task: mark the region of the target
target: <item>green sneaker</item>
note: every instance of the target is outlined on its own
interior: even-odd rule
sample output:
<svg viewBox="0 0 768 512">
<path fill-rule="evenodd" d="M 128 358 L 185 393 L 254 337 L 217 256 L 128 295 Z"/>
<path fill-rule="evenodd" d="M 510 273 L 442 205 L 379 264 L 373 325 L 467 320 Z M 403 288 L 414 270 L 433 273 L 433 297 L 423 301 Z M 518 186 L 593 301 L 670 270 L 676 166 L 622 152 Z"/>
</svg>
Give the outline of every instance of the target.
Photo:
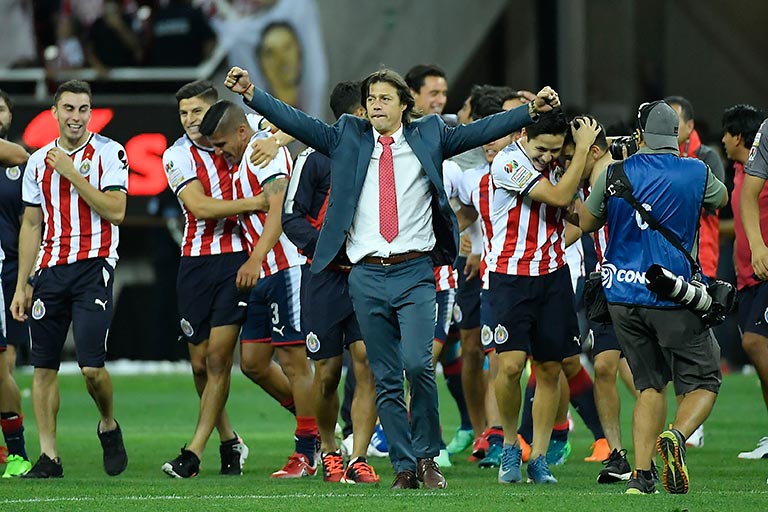
<svg viewBox="0 0 768 512">
<path fill-rule="evenodd" d="M 687 494 L 689 487 L 688 471 L 686 461 L 686 449 L 685 440 L 681 433 L 675 429 L 668 429 L 661 433 L 657 441 L 656 447 L 664 463 L 662 474 L 662 482 L 665 489 L 671 494 Z"/>
<path fill-rule="evenodd" d="M 440 466 L 438 467 L 444 468 L 451 467 L 452 463 L 449 456 L 449 452 L 445 449 L 441 449 L 438 456 L 434 458 L 434 462 L 435 462 Z"/>
<path fill-rule="evenodd" d="M 6 468 L 1 478 L 10 478 L 22 476 L 29 472 L 32 467 L 31 462 L 18 455 L 8 455 Z"/>
<path fill-rule="evenodd" d="M 455 455 L 464 451 L 472 445 L 474 441 L 474 435 L 473 430 L 469 429 L 469 430 L 459 428 L 447 446 L 448 454 Z"/>
<path fill-rule="evenodd" d="M 572 450 L 569 440 L 563 441 L 551 439 L 550 440 L 546 456 L 547 465 L 561 465 L 565 463 Z"/>
</svg>

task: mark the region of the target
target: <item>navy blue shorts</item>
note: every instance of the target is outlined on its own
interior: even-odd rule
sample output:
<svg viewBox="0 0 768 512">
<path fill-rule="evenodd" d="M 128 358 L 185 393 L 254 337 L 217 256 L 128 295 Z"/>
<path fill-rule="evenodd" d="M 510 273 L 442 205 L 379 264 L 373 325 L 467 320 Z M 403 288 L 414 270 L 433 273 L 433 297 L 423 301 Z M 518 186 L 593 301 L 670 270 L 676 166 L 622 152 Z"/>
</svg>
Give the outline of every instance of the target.
<svg viewBox="0 0 768 512">
<path fill-rule="evenodd" d="M 2 272 L 1 276 L 5 315 L 5 335 L 0 330 L 0 350 L 3 350 L 6 345 L 11 345 L 15 347 L 24 346 L 29 346 L 29 332 L 28 321 L 20 322 L 13 319 L 10 310 L 10 305 L 14 295 L 18 276 L 18 260 L 15 259 L 11 260 L 6 260 L 2 262 Z"/>
<path fill-rule="evenodd" d="M 467 282 L 464 275 L 464 267 L 466 263 L 466 257 L 459 257 L 457 261 L 458 287 L 456 298 L 456 310 L 454 316 L 454 320 L 458 325 L 460 329 L 474 329 L 481 326 L 480 297 L 482 286 L 482 281 L 479 275 Z"/>
<path fill-rule="evenodd" d="M 589 328 L 592 334 L 592 351 L 593 357 L 602 352 L 610 350 L 621 350 L 614 328 L 612 323 L 601 323 L 589 320 Z"/>
<path fill-rule="evenodd" d="M 527 352 L 530 346 L 530 353 L 536 362 L 561 361 L 566 358 L 580 353 L 578 322 L 574 307 L 574 297 L 569 270 L 567 265 L 553 273 L 541 276 L 515 276 L 491 272 L 489 281 L 491 309 L 496 325 L 494 329 L 495 348 L 498 353 L 513 350 Z"/>
<path fill-rule="evenodd" d="M 238 290 L 236 286 L 237 272 L 249 257 L 245 251 L 214 255 L 181 257 L 177 279 L 177 292 L 179 323 L 182 335 L 179 339 L 195 345 L 209 338 L 211 328 L 226 325 L 240 325 L 244 322 L 248 296 L 248 292 Z"/>
<path fill-rule="evenodd" d="M 113 285 L 114 269 L 105 259 L 95 258 L 42 269 L 38 273 L 32 296 L 32 304 L 29 323 L 31 336 L 30 360 L 33 367 L 59 370 L 62 349 L 66 340 L 70 324 L 72 323 L 77 360 L 80 367 L 103 368 L 106 355 L 106 343 L 113 312 Z"/>
<path fill-rule="evenodd" d="M 448 289 L 436 293 L 435 324 L 434 340 L 445 345 L 453 318 L 456 293 L 456 289 Z"/>
<path fill-rule="evenodd" d="M 348 272 L 331 270 L 327 269 L 317 274 L 309 271 L 302 272 L 301 297 L 301 305 L 302 325 L 306 334 L 307 356 L 313 360 L 322 360 L 334 357 L 342 356 L 344 348 L 355 342 L 363 339 L 349 294 Z"/>
<path fill-rule="evenodd" d="M 742 334 L 749 332 L 768 337 L 768 282 L 763 282 L 757 285 L 743 288 L 739 290 L 738 299 L 738 323 Z"/>
<path fill-rule="evenodd" d="M 483 349 L 486 354 L 495 350 L 494 335 L 494 330 L 496 326 L 493 320 L 493 314 L 490 301 L 490 295 L 489 290 L 481 290 L 480 301 L 480 313 L 481 335 L 481 341 Z"/>
<path fill-rule="evenodd" d="M 269 276 L 260 278 L 255 288 L 251 291 L 248 301 L 246 319 L 241 332 L 241 343 L 270 343 L 274 346 L 302 345 L 307 343 L 301 327 L 301 309 L 300 290 L 302 278 L 302 266 L 294 266 Z"/>
</svg>

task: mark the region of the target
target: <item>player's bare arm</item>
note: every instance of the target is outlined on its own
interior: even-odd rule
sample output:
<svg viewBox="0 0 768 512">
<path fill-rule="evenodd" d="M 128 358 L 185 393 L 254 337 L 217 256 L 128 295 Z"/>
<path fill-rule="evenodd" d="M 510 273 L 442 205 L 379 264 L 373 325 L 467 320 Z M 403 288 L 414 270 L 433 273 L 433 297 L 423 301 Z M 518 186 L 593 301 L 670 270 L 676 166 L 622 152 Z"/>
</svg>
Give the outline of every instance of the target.
<svg viewBox="0 0 768 512">
<path fill-rule="evenodd" d="M 749 243 L 752 255 L 752 264 L 755 275 L 762 280 L 768 279 L 768 249 L 764 241 L 762 230 L 760 223 L 760 215 L 758 198 L 765 184 L 766 180 L 745 173 L 742 190 L 740 206 L 742 217 L 742 224 Z M 724 200 L 727 201 L 727 193 Z"/>
<path fill-rule="evenodd" d="M 119 190 L 100 191 L 95 187 L 75 169 L 73 162 L 66 152 L 58 148 L 53 148 L 46 155 L 46 163 L 63 177 L 69 180 L 80 196 L 96 213 L 109 222 L 115 225 L 120 225 L 124 219 L 127 199 L 126 192 Z"/>
<path fill-rule="evenodd" d="M 199 181 L 193 180 L 186 185 L 179 193 L 179 197 L 188 211 L 197 219 L 219 219 L 255 211 L 268 211 L 268 203 L 263 193 L 258 196 L 228 201 L 214 198 L 207 195 Z"/>
<path fill-rule="evenodd" d="M 7 167 L 17 166 L 26 163 L 29 156 L 26 150 L 20 145 L 1 139 L 0 140 L 0 165 Z"/>
<path fill-rule="evenodd" d="M 289 135 L 281 131 L 278 131 L 270 137 L 262 139 L 258 139 L 252 143 L 251 147 L 253 151 L 250 157 L 250 161 L 254 166 L 258 167 L 272 161 L 278 154 L 280 148 L 296 140 Z"/>
<path fill-rule="evenodd" d="M 28 279 L 33 272 L 42 238 L 42 228 L 43 216 L 41 207 L 26 206 L 23 214 L 19 237 L 18 254 L 18 276 L 16 288 L 11 304 L 11 312 L 15 320 L 22 322 L 27 319 L 27 312 L 31 305 L 32 287 L 28 284 Z"/>
</svg>

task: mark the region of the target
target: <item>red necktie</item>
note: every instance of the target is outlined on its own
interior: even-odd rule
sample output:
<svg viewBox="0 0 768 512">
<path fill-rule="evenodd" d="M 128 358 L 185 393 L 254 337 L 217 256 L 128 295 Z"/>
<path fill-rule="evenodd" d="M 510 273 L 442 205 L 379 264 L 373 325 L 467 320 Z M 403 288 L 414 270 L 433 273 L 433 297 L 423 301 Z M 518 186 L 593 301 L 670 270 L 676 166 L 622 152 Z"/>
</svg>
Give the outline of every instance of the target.
<svg viewBox="0 0 768 512">
<path fill-rule="evenodd" d="M 397 236 L 399 230 L 398 223 L 398 216 L 396 192 L 393 159 L 391 145 L 394 141 L 393 137 L 380 136 L 378 140 L 382 144 L 383 148 L 379 163 L 379 212 L 380 232 L 384 239 L 390 242 Z"/>
</svg>

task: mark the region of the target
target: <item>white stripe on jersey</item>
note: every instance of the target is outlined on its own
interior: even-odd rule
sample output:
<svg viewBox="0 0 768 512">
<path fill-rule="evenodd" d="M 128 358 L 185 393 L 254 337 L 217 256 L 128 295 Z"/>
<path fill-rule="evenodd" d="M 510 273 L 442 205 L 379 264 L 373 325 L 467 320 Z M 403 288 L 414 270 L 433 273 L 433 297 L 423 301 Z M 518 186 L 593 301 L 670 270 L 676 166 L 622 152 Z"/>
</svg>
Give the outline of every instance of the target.
<svg viewBox="0 0 768 512">
<path fill-rule="evenodd" d="M 225 254 L 245 250 L 245 243 L 236 216 L 219 219 L 196 219 L 187 209 L 178 195 L 188 183 L 196 179 L 200 182 L 206 195 L 218 200 L 234 200 L 233 174 L 236 170 L 231 169 L 224 158 L 215 154 L 213 150 L 207 149 L 195 144 L 185 135 L 180 138 L 163 153 L 163 162 L 166 175 L 170 188 L 176 194 L 185 217 L 185 225 L 181 252 L 182 256 L 195 256 Z"/>
<path fill-rule="evenodd" d="M 37 268 L 45 268 L 93 258 L 104 258 L 114 267 L 118 258 L 119 231 L 117 226 L 104 219 L 90 207 L 68 180 L 46 164 L 45 158 L 49 150 L 59 146 L 57 139 L 31 154 L 25 169 L 22 196 L 25 203 L 42 207 L 43 227 L 41 249 L 38 255 Z M 128 181 L 128 166 L 126 153 L 122 145 L 106 137 L 96 134 L 91 134 L 81 147 L 67 153 L 73 161 L 74 167 L 99 191 L 118 190 L 127 193 Z"/>
<path fill-rule="evenodd" d="M 238 198 L 255 197 L 262 193 L 264 184 L 278 176 L 285 178 L 289 178 L 292 164 L 290 154 L 286 148 L 282 147 L 279 153 L 272 161 L 257 168 L 250 163 L 251 143 L 264 135 L 257 132 L 251 139 L 243 156 L 235 180 L 236 194 Z M 306 259 L 283 232 L 280 237 L 263 262 L 261 276 L 264 277 L 294 266 L 304 264 Z M 253 249 L 261 236 L 267 216 L 266 212 L 254 212 L 253 214 L 240 216 L 241 227 L 247 242 L 249 253 Z M 281 215 L 281 211 L 271 213 Z"/>
<path fill-rule="evenodd" d="M 490 165 L 486 164 L 469 170 L 464 173 L 460 190 L 460 201 L 464 204 L 473 206 L 479 215 L 476 221 L 481 225 L 483 248 L 481 259 L 480 275 L 484 289 L 488 289 L 488 269 L 486 261 L 487 256 L 490 252 L 491 242 L 493 235 L 493 227 L 490 216 L 490 206 L 494 192 L 490 175 Z"/>
<path fill-rule="evenodd" d="M 493 162 L 491 173 L 495 190 L 490 212 L 494 233 L 491 242 L 491 249 L 486 260 L 489 271 L 512 275 L 537 276 L 549 274 L 565 265 L 565 227 L 564 210 L 532 199 L 525 193 L 533 188 L 540 178 L 547 179 L 555 186 L 559 180 L 560 167 L 551 166 L 541 172 L 537 172 L 519 144 L 514 142 L 498 153 Z M 521 190 L 510 189 L 508 183 L 517 183 L 521 184 Z"/>
</svg>

